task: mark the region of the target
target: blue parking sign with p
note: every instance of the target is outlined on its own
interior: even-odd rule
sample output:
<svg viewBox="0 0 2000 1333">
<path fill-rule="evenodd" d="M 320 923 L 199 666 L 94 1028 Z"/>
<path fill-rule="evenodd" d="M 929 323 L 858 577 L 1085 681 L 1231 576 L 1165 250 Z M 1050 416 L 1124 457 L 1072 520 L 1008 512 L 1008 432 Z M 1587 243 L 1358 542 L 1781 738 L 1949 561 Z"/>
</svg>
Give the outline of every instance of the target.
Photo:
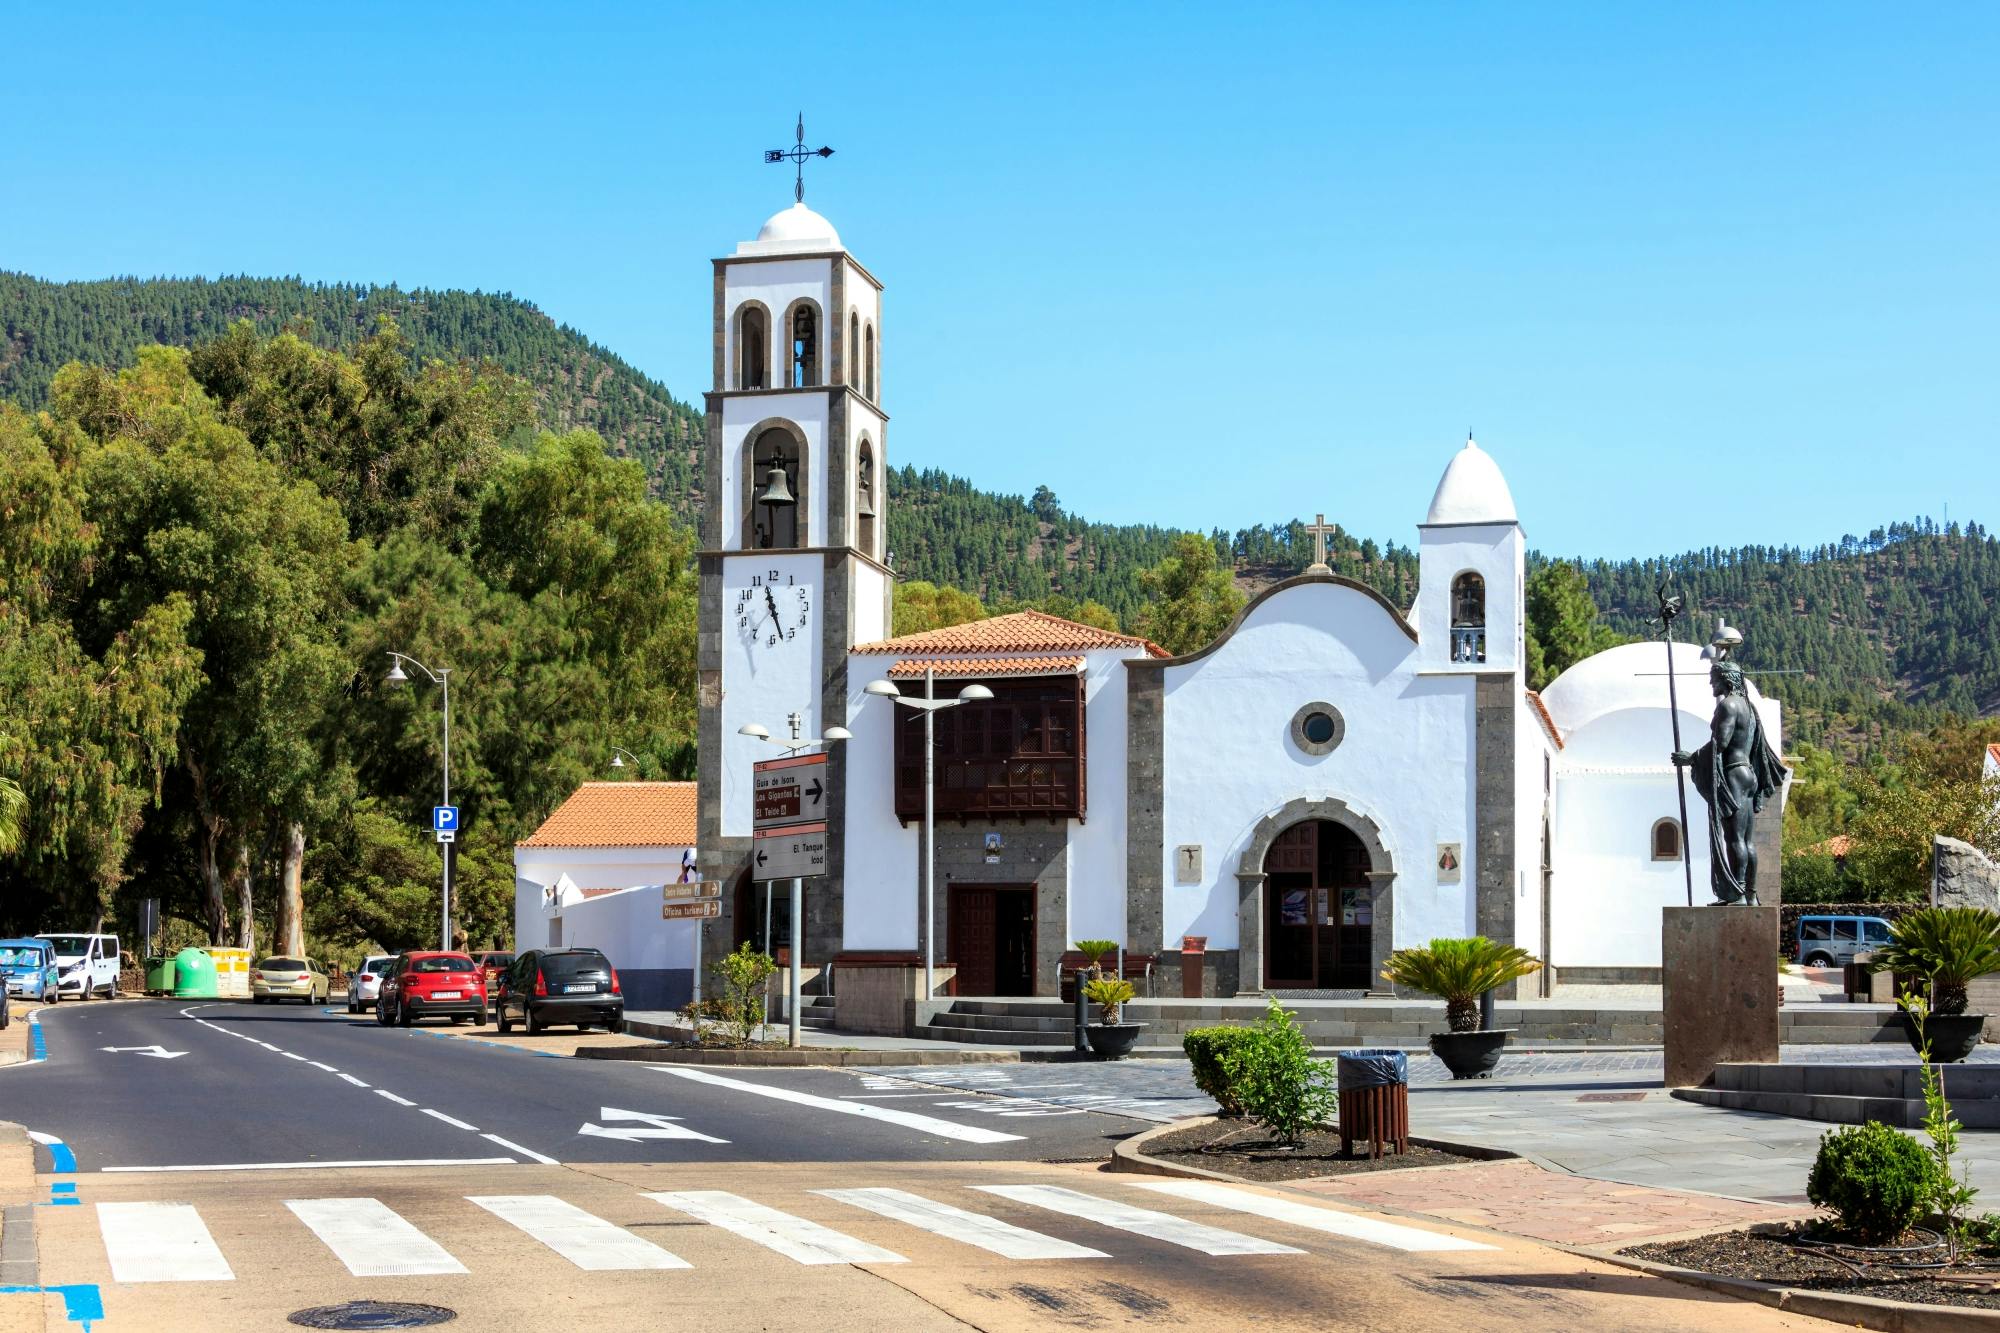
<svg viewBox="0 0 2000 1333">
<path fill-rule="evenodd" d="M 433 808 L 434 830 L 440 832 L 456 831 L 459 826 L 459 808 L 455 806 L 443 805 Z"/>
</svg>

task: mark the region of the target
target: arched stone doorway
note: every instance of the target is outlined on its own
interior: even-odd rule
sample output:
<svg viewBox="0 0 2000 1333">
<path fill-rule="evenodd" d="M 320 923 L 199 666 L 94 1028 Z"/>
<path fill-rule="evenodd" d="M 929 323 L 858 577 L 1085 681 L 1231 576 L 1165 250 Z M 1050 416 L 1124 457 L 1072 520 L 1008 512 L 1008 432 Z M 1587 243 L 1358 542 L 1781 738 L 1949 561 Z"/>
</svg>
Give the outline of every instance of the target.
<svg viewBox="0 0 2000 1333">
<path fill-rule="evenodd" d="M 1375 822 L 1338 799 L 1299 799 L 1259 821 L 1239 861 L 1240 983 L 1244 988 L 1366 990 L 1383 985 L 1376 979 L 1392 947 L 1394 862 Z"/>
</svg>

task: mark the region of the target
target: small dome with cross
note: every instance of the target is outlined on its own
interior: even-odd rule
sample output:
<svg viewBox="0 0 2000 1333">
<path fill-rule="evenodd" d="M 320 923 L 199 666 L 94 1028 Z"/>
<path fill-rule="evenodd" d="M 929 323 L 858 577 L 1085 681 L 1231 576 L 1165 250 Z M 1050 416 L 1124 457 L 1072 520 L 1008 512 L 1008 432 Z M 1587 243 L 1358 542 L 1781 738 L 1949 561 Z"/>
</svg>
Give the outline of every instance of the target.
<svg viewBox="0 0 2000 1333">
<path fill-rule="evenodd" d="M 839 236 L 829 221 L 800 202 L 776 213 L 764 223 L 755 240 L 739 244 L 737 254 L 799 253 L 837 251 L 843 248 Z"/>
</svg>

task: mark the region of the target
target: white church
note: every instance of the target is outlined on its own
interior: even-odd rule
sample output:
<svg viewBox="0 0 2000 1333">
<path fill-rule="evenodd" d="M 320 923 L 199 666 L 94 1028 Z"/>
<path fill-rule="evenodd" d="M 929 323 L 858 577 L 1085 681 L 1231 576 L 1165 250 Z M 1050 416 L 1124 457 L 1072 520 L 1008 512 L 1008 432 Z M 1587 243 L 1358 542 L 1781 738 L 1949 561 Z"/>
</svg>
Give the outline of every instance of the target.
<svg viewBox="0 0 2000 1333">
<path fill-rule="evenodd" d="M 1668 650 L 1657 641 L 1616 648 L 1575 666 L 1538 695 L 1527 687 L 1523 646 L 1525 532 L 1499 463 L 1470 440 L 1447 454 L 1426 509 L 1419 477 L 1409 495 L 1421 559 L 1421 590 L 1408 608 L 1322 566 L 1262 591 L 1216 641 L 1178 658 L 1141 639 L 1028 612 L 895 639 L 888 634 L 897 579 L 885 544 L 889 448 L 882 287 L 821 215 L 797 203 L 714 263 L 713 389 L 708 393 L 699 643 L 699 765 L 694 836 L 702 877 L 723 881 L 722 915 L 703 924 L 707 957 L 747 940 L 781 946 L 788 936 L 784 885 L 770 904 L 752 874 L 753 765 L 830 731 L 823 876 L 805 881 L 804 965 L 835 970 L 837 990 L 884 985 L 914 999 L 925 956 L 937 963 L 940 994 L 1054 996 L 1065 953 L 1078 938 L 1114 939 L 1163 994 L 1181 995 L 1185 952 L 1202 995 L 1384 991 L 1380 968 L 1391 949 L 1475 933 L 1518 944 L 1552 964 L 1523 991 L 1558 982 L 1657 981 L 1663 907 L 1686 902 L 1689 856 L 1696 904 L 1709 901 L 1705 807 L 1690 790 L 1690 829 L 1682 830 L 1669 754 Z M 930 913 L 923 909 L 924 721 L 881 691 L 922 698 L 928 678 L 938 699 L 983 695 L 934 713 L 935 880 Z M 1712 703 L 1701 645 L 1673 649 L 1686 746 L 1705 740 Z M 1776 817 L 1766 817 L 1761 892 L 1777 902 Z M 1751 688 L 1775 745 L 1779 708 Z"/>
</svg>

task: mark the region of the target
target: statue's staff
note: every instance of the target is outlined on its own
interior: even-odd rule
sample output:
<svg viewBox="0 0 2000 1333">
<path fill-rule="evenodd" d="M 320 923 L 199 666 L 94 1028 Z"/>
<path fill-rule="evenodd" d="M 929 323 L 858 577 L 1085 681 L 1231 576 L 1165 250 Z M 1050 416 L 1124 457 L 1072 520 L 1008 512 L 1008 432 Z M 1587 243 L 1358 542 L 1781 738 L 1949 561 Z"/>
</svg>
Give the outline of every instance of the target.
<svg viewBox="0 0 2000 1333">
<path fill-rule="evenodd" d="M 1657 592 L 1664 640 L 1668 650 L 1668 679 L 1674 750 L 1677 756 L 1683 749 L 1678 723 L 1678 708 L 1671 625 L 1682 613 L 1684 605 L 1681 595 L 1667 596 L 1667 584 L 1664 580 L 1658 585 Z M 1679 805 L 1683 868 L 1686 881 L 1687 906 L 1693 907 L 1692 882 L 1692 866 L 1689 849 L 1686 789 L 1687 776 L 1685 767 L 1676 760 L 1675 767 Z"/>
</svg>

